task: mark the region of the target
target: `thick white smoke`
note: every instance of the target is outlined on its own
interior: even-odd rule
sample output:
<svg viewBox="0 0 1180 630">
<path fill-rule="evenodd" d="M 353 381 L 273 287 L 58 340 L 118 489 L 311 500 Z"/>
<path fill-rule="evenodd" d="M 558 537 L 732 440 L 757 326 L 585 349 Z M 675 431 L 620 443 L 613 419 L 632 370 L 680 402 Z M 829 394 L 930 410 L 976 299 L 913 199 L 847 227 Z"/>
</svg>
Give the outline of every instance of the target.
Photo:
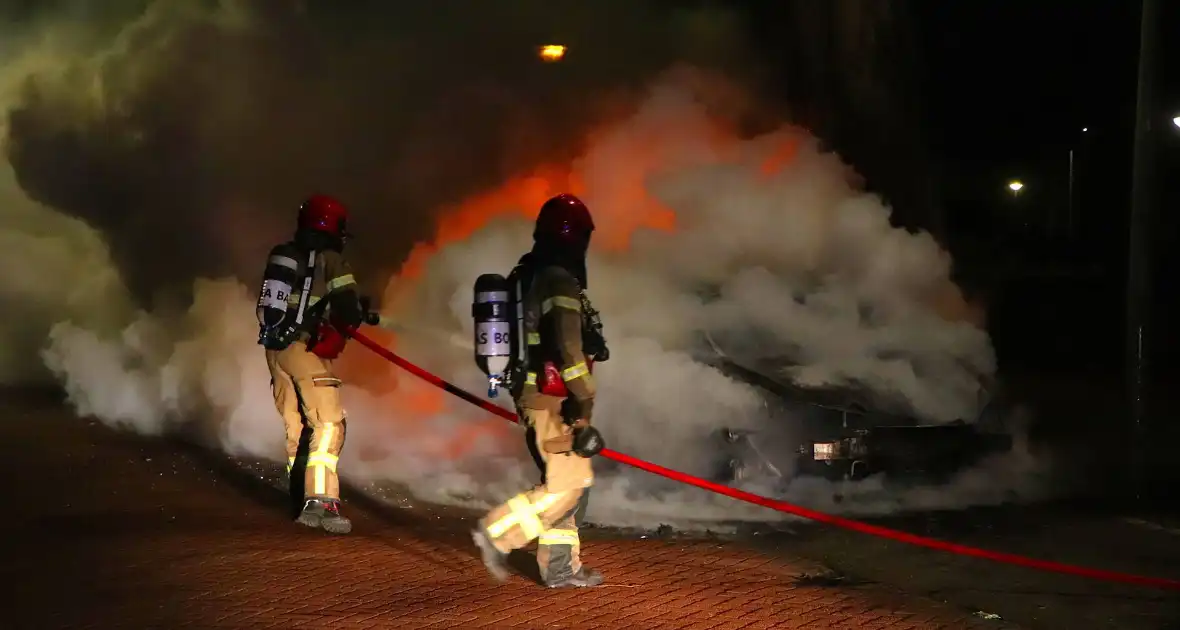
<svg viewBox="0 0 1180 630">
<path fill-rule="evenodd" d="M 7 275 L 0 283 L 7 317 L 0 326 L 0 382 L 12 384 L 56 376 L 79 413 L 143 433 L 193 432 L 233 453 L 282 460 L 282 426 L 271 404 L 266 367 L 255 339 L 254 276 L 205 278 L 192 285 L 192 302 L 136 310 L 127 287 L 195 269 L 249 267 L 251 257 L 261 261 L 285 216 L 259 200 L 286 199 L 290 181 L 336 167 L 342 157 L 330 151 L 302 153 L 282 147 L 332 146 L 342 137 L 373 155 L 382 134 L 405 138 L 406 128 L 381 126 L 390 117 L 385 107 L 362 110 L 375 84 L 367 70 L 341 80 L 331 63 L 289 73 L 287 42 L 308 39 L 274 37 L 248 26 L 262 3 L 119 2 L 135 20 L 119 23 L 114 42 L 99 38 L 98 17 L 82 10 L 73 29 L 55 23 L 43 39 L 0 38 L 0 104 L 13 115 L 0 120 L 7 160 L 0 164 L 0 237 Z M 979 385 L 995 371 L 990 342 L 949 277 L 950 259 L 929 236 L 893 229 L 881 200 L 860 191 L 853 173 L 806 132 L 790 127 L 741 141 L 701 102 L 743 102 L 695 74 L 672 74 L 655 84 L 630 115 L 562 148 L 584 147 L 567 181 L 591 203 L 599 228 L 590 265 L 590 293 L 605 318 L 613 359 L 598 368 L 602 391 L 596 419 L 613 447 L 689 472 L 712 473 L 718 451 L 711 435 L 717 427 L 793 429 L 799 419 L 772 415 L 759 391 L 723 376 L 702 362 L 704 332 L 743 364 L 774 363 L 782 378 L 810 385 L 858 385 L 935 423 L 975 416 Z M 354 344 L 340 361 L 351 423 L 341 468 L 353 481 L 404 484 L 425 500 L 481 504 L 499 501 L 536 478 L 517 429 L 385 365 Z M 564 186 L 538 177 L 524 180 L 524 195 L 491 195 L 471 218 L 469 204 L 453 213 L 433 207 L 372 219 L 375 226 L 406 226 L 442 214 L 443 234 L 435 253 L 389 283 L 383 314 L 398 324 L 397 349 L 408 358 L 475 392 L 485 388 L 468 350 L 470 285 L 481 272 L 506 272 L 528 246 L 534 201 Z M 832 484 L 799 479 L 785 495 L 842 511 L 878 512 L 1002 501 L 1039 471 L 1025 451 L 1017 454 L 965 475 L 948 487 L 898 494 L 874 479 L 840 488 L 847 499 L 835 507 Z M 625 525 L 778 518 L 775 514 L 641 475 L 604 468 L 589 515 L 598 522 Z M 359 184 L 366 198 L 445 174 L 458 160 L 439 145 L 471 158 L 467 132 L 446 134 L 445 119 L 412 141 L 398 163 L 402 181 Z M 123 265 L 119 275 L 102 232 L 27 197 L 26 191 L 101 223 Z M 311 26 L 284 13 L 274 28 L 305 34 Z M 411 90 L 399 90 L 404 108 L 434 109 Z M 295 97 L 307 107 L 287 117 L 272 114 Z M 447 73 L 424 72 L 423 85 L 450 84 Z M 344 55 L 343 68 L 369 67 Z M 465 217 L 464 230 L 449 229 L 454 217 Z M 366 237 L 365 216 L 354 219 Z"/>
<path fill-rule="evenodd" d="M 0 263 L 5 271 L 0 284 L 0 302 L 4 315 L 0 320 L 0 385 L 28 385 L 49 382 L 52 376 L 37 357 L 53 322 L 70 321 L 89 330 L 108 332 L 119 330 L 130 312 L 131 302 L 102 235 L 83 221 L 60 213 L 30 199 L 20 188 L 14 170 L 6 159 L 0 162 Z M 25 78 L 51 64 L 50 44 L 20 46 L 0 32 L 0 105 L 14 102 Z M 0 141 L 8 137 L 7 118 L 0 118 Z"/>
<path fill-rule="evenodd" d="M 108 249 L 100 234 L 79 220 L 62 215 L 20 196 L 10 167 L 4 162 L 0 167 L 0 198 L 6 202 L 0 217 L 0 263 L 5 270 L 5 278 L 0 284 L 0 304 L 5 314 L 0 330 L 0 383 L 7 385 L 25 385 L 46 382 L 50 374 L 41 367 L 37 354 L 52 322 L 70 320 L 94 330 L 117 329 L 129 308 L 126 291 L 111 261 Z"/>
<path fill-rule="evenodd" d="M 590 259 L 590 293 L 604 315 L 613 358 L 598 369 L 602 393 L 595 417 L 613 447 L 673 467 L 706 474 L 718 455 L 711 434 L 721 426 L 757 429 L 798 419 L 770 416 L 760 391 L 725 377 L 699 360 L 701 333 L 707 332 L 741 361 L 780 357 L 795 365 L 781 376 L 805 384 L 858 384 L 884 396 L 903 398 L 919 417 L 938 423 L 976 416 L 981 382 L 995 370 L 987 334 L 963 315 L 970 312 L 949 278 L 949 258 L 928 235 L 893 229 L 881 200 L 858 189 L 849 169 L 805 132 L 790 127 L 745 142 L 723 136 L 692 88 L 674 75 L 657 84 L 632 116 L 595 135 L 572 170 L 595 214 L 602 245 Z M 168 422 L 211 417 L 227 450 L 281 459 L 281 424 L 270 406 L 266 372 L 255 340 L 252 287 L 228 280 L 198 282 L 195 307 L 183 315 L 143 314 L 117 338 L 104 337 L 79 324 L 57 325 L 45 356 L 81 412 L 156 433 Z M 345 387 L 351 433 L 342 468 L 356 480 L 402 482 L 423 499 L 489 503 L 518 489 L 534 475 L 515 428 L 385 366 L 381 376 L 397 386 Z M 441 245 L 414 278 L 394 278 L 385 301 L 400 330 L 397 348 L 408 358 L 477 393 L 485 386 L 469 351 L 471 283 L 479 273 L 506 272 L 529 244 L 530 224 L 522 210 L 508 203 L 469 238 Z M 1022 451 L 1004 461 L 1004 475 L 976 471 L 941 489 L 889 494 L 877 479 L 845 486 L 841 505 L 831 505 L 832 485 L 804 479 L 790 486 L 787 495 L 841 510 L 874 512 L 1001 501 L 1028 484 L 1033 461 Z M 692 490 L 672 488 L 639 474 L 604 473 L 590 515 L 599 522 L 632 525 L 689 520 L 777 518 L 771 514 Z M 375 363 L 355 346 L 342 358 L 342 373 L 358 362 Z M 676 217 L 673 230 L 642 227 L 666 210 Z"/>
</svg>

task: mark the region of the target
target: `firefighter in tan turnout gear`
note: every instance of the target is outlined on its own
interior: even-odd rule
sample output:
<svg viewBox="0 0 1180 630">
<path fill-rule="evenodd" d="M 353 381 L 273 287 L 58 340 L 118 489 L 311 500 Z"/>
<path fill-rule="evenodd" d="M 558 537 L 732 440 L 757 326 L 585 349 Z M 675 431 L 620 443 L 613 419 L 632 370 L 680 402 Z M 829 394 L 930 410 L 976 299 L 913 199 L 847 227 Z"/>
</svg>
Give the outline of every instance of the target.
<svg viewBox="0 0 1180 630">
<path fill-rule="evenodd" d="M 560 195 L 543 204 L 535 226 L 533 248 L 514 269 L 506 284 L 514 287 L 522 308 L 521 331 L 525 340 L 522 365 L 523 378 L 513 379 L 509 386 L 534 443 L 529 446 L 542 467 L 542 484 L 494 508 L 480 522 L 472 536 L 490 573 L 500 582 L 508 578 L 506 554 L 538 540 L 537 561 L 544 584 L 553 588 L 598 586 L 603 580 L 601 573 L 581 565 L 578 531 L 594 477 L 590 458 L 603 449 L 603 438 L 590 423 L 596 388 L 591 371 L 594 360 L 603 361 L 608 357 L 600 332 L 601 326 L 582 290 L 586 287 L 585 256 L 594 227 L 588 208 L 573 195 Z"/>
<path fill-rule="evenodd" d="M 336 465 L 345 440 L 346 416 L 340 397 L 341 381 L 332 370 L 332 362 L 343 349 L 347 333 L 366 320 L 366 309 L 357 292 L 356 281 L 342 252 L 346 239 L 347 209 L 338 200 L 322 195 L 311 195 L 300 208 L 295 238 L 271 250 L 259 298 L 260 344 L 265 347 L 275 405 L 286 425 L 287 472 L 291 475 L 305 421 L 311 429 L 310 449 L 304 476 L 304 505 L 296 522 L 338 535 L 350 532 L 352 523 L 340 513 L 340 491 Z"/>
</svg>

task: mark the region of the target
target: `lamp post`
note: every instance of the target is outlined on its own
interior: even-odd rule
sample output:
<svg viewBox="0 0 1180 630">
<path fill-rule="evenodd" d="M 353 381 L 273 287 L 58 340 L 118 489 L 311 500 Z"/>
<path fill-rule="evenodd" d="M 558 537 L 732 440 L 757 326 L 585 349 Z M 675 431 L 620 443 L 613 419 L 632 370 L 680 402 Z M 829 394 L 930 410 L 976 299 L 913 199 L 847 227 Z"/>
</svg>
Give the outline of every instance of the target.
<svg viewBox="0 0 1180 630">
<path fill-rule="evenodd" d="M 1068 191 L 1067 224 L 1066 237 L 1067 241 L 1072 240 L 1073 235 L 1074 217 L 1074 183 L 1075 179 L 1074 174 L 1074 149 L 1071 148 L 1069 152 L 1069 170 Z"/>
<path fill-rule="evenodd" d="M 1075 174 L 1075 157 L 1080 158 L 1086 157 L 1086 144 L 1086 137 L 1090 131 L 1090 127 L 1082 127 L 1082 137 L 1074 139 L 1073 145 L 1069 150 L 1069 202 L 1066 208 L 1066 241 L 1073 241 L 1075 218 L 1077 178 Z"/>
<path fill-rule="evenodd" d="M 1075 215 L 1075 155 L 1076 147 L 1069 149 L 1068 158 L 1068 194 L 1066 239 L 1071 242 L 1074 237 Z M 1084 127 L 1080 130 L 1085 135 L 1088 131 L 1088 127 Z"/>
<path fill-rule="evenodd" d="M 1159 41 L 1159 3 L 1155 0 L 1142 0 L 1135 119 L 1127 274 L 1127 377 L 1130 422 L 1129 485 L 1131 498 L 1138 501 L 1144 495 L 1148 467 L 1149 423 L 1146 399 L 1148 391 L 1150 332 L 1148 313 L 1150 302 L 1150 260 L 1148 251 L 1153 223 L 1154 189 L 1154 140 L 1151 121 L 1160 114 L 1155 102 L 1156 58 Z"/>
<path fill-rule="evenodd" d="M 1018 203 L 1019 198 L 1025 186 L 1021 180 L 1013 179 L 1006 184 L 1006 187 L 1012 197 L 1012 206 L 1015 212 L 1014 216 L 1022 233 L 1027 233 L 1029 229 L 1028 217 L 1024 214 L 1015 209 L 1019 208 L 1021 204 Z"/>
</svg>

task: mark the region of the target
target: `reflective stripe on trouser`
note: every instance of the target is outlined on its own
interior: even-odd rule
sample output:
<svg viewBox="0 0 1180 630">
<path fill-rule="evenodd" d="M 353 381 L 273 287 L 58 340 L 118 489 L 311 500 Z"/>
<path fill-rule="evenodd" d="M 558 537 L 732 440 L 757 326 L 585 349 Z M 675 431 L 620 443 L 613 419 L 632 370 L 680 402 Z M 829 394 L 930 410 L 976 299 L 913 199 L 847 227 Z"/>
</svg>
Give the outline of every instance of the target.
<svg viewBox="0 0 1180 630">
<path fill-rule="evenodd" d="M 582 523 L 591 488 L 584 488 L 578 502 L 566 515 L 538 537 L 537 563 L 542 581 L 549 582 L 565 579 L 581 569 L 580 553 L 580 542 L 578 530 Z"/>
<path fill-rule="evenodd" d="M 337 473 L 337 461 L 345 440 L 346 427 L 345 414 L 340 401 L 340 380 L 333 375 L 329 362 L 307 351 L 305 343 L 296 342 L 282 351 L 267 351 L 267 359 L 272 378 L 272 386 L 276 407 L 282 416 L 286 427 L 286 446 L 289 470 L 294 463 L 305 418 L 312 431 L 310 449 L 305 476 L 305 496 L 339 499 L 339 483 Z"/>
<path fill-rule="evenodd" d="M 570 429 L 555 411 L 524 409 L 525 418 L 535 432 L 537 449 L 545 465 L 545 483 L 512 498 L 506 503 L 491 510 L 481 521 L 481 525 L 499 550 L 505 552 L 521 548 L 536 538 L 539 544 L 537 557 L 541 576 L 547 580 L 559 579 L 579 569 L 578 515 L 582 513 L 589 486 L 594 482 L 590 460 L 570 453 L 560 454 L 546 453 L 541 446 L 544 441 L 568 433 Z"/>
</svg>

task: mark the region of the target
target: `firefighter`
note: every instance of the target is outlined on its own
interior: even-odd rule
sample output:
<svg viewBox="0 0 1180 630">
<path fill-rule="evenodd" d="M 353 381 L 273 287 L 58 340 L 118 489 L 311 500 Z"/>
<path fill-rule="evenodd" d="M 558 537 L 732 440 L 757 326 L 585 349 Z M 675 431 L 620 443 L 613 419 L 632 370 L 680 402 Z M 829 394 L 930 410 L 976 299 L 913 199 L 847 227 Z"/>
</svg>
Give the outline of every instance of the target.
<svg viewBox="0 0 1180 630">
<path fill-rule="evenodd" d="M 291 475 L 305 421 L 312 431 L 308 460 L 304 475 L 304 504 L 297 520 L 299 524 L 337 534 L 351 532 L 351 521 L 340 514 L 340 493 L 337 464 L 346 435 L 346 413 L 342 406 L 340 394 L 341 380 L 333 373 L 332 362 L 343 348 L 341 332 L 355 329 L 364 320 L 364 311 L 353 274 L 343 254 L 347 233 L 348 209 L 339 201 L 326 195 L 312 195 L 299 208 L 296 231 L 293 240 L 272 250 L 270 264 L 292 259 L 276 254 L 279 250 L 314 256 L 310 269 L 304 259 L 300 268 L 301 280 L 310 279 L 306 299 L 297 291 L 290 291 L 287 298 L 291 310 L 305 309 L 286 338 L 259 341 L 265 346 L 275 405 L 286 425 L 287 472 Z"/>
<path fill-rule="evenodd" d="M 512 498 L 488 513 L 472 534 L 487 569 L 498 582 L 508 578 L 506 554 L 538 540 L 537 562 L 543 582 L 550 588 L 598 586 L 603 580 L 602 574 L 581 564 L 579 530 L 594 477 L 590 457 L 602 449 L 602 437 L 590 424 L 596 389 L 584 340 L 582 289 L 586 286 L 586 254 L 594 225 L 587 207 L 573 195 L 562 194 L 543 204 L 535 225 L 533 250 L 522 258 L 512 275 L 521 280 L 524 310 L 524 332 L 527 339 L 526 378 L 511 390 L 533 441 L 529 448 L 543 468 L 541 484 Z"/>
</svg>

